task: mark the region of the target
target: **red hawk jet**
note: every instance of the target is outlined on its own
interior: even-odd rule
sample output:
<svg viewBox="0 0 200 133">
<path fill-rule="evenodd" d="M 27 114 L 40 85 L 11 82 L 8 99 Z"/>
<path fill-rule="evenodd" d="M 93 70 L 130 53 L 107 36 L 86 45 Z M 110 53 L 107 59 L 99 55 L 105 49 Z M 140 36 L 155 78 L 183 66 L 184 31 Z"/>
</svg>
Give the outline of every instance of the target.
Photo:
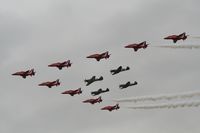
<svg viewBox="0 0 200 133">
<path fill-rule="evenodd" d="M 53 86 L 59 86 L 60 84 L 60 82 L 58 78 L 57 80 L 53 81 L 44 82 L 38 85 L 41 86 L 46 86 L 50 88 Z"/>
<path fill-rule="evenodd" d="M 124 47 L 127 48 L 133 48 L 135 52 L 139 49 L 143 48 L 143 49 L 147 48 L 149 44 L 146 43 L 146 41 L 139 43 L 130 44 Z"/>
<path fill-rule="evenodd" d="M 75 90 L 68 90 L 61 93 L 62 94 L 68 94 L 72 96 L 76 95 L 77 94 L 81 94 L 82 92 L 81 88 L 79 88 Z"/>
<path fill-rule="evenodd" d="M 89 58 L 93 58 L 97 60 L 98 61 L 99 61 L 104 58 L 107 59 L 111 56 L 110 55 L 108 51 L 100 54 L 94 54 L 86 57 Z"/>
<path fill-rule="evenodd" d="M 117 104 L 113 106 L 106 106 L 100 109 L 102 110 L 106 110 L 110 111 L 110 112 L 114 110 L 118 110 L 120 108 L 119 105 L 120 104 Z"/>
<path fill-rule="evenodd" d="M 84 103 L 88 103 L 93 104 L 102 102 L 102 101 L 101 97 L 99 97 L 95 99 L 89 99 L 82 102 Z"/>
<path fill-rule="evenodd" d="M 60 70 L 62 70 L 63 67 L 68 67 L 66 68 L 71 67 L 72 63 L 71 64 L 70 60 L 67 61 L 54 63 L 47 66 L 50 67 L 56 67 Z"/>
<path fill-rule="evenodd" d="M 36 72 L 35 73 L 34 69 L 32 69 L 30 70 L 17 72 L 12 74 L 12 75 L 17 76 L 23 76 L 21 77 L 25 79 L 27 76 L 34 76 Z"/>
<path fill-rule="evenodd" d="M 173 40 L 174 44 L 175 43 L 179 40 L 186 40 L 188 36 L 189 35 L 186 35 L 185 31 L 184 33 L 177 35 L 171 35 L 164 38 L 165 39 L 169 40 Z"/>
</svg>

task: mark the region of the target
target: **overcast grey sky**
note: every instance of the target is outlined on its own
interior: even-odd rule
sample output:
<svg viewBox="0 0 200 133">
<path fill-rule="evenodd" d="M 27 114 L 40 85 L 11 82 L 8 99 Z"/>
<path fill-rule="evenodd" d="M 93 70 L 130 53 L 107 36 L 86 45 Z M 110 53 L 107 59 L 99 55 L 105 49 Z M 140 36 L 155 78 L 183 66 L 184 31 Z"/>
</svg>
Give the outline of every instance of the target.
<svg viewBox="0 0 200 133">
<path fill-rule="evenodd" d="M 200 12 L 200 1 L 196 0 L 169 0 L 165 1 L 161 0 L 125 0 L 121 1 L 111 0 L 47 0 L 0 0 L 0 68 L 1 74 L 0 79 L 1 83 L 0 92 L 0 132 L 5 133 L 64 133 L 68 132 L 83 133 L 131 133 L 135 132 L 140 133 L 200 133 L 200 128 L 198 123 L 200 123 L 199 108 L 189 108 L 169 110 L 130 110 L 122 107 L 120 110 L 112 112 L 101 111 L 100 108 L 107 105 L 113 105 L 112 99 L 148 95 L 181 93 L 191 91 L 198 91 L 200 80 L 200 65 L 199 61 L 200 57 L 200 53 L 199 49 L 173 49 L 150 47 L 144 50 L 140 50 L 136 53 L 129 49 L 123 49 L 124 45 L 131 43 L 146 41 L 152 45 L 175 45 L 170 41 L 162 40 L 167 35 L 185 32 L 192 36 L 199 36 Z M 90 91 L 108 87 L 112 90 L 110 92 L 102 95 L 103 102 L 93 106 L 80 102 L 86 99 L 91 98 Z M 46 67 L 49 63 L 66 60 L 70 59 L 73 63 L 72 67 L 61 71 Z M 112 56 L 107 60 L 103 60 L 99 62 L 85 58 L 87 55 L 108 50 Z M 36 76 L 26 79 L 10 76 L 16 71 L 29 69 L 34 67 L 36 71 Z M 61 80 L 61 86 L 53 88 L 38 87 L 37 85 L 43 81 L 50 81 L 58 78 Z M 83 91 L 82 95 L 72 97 L 59 94 L 64 90 L 77 88 L 82 87 Z M 87 88 L 82 80 L 89 78 L 94 75 L 104 77 L 104 81 L 95 83 Z M 120 66 L 130 66 L 131 70 L 114 76 L 109 73 L 110 69 Z M 119 90 L 118 85 L 127 81 L 135 81 L 139 82 L 138 86 L 128 88 L 125 90 Z M 186 41 L 180 41 L 176 45 L 198 45 L 200 40 L 189 37 Z"/>
</svg>

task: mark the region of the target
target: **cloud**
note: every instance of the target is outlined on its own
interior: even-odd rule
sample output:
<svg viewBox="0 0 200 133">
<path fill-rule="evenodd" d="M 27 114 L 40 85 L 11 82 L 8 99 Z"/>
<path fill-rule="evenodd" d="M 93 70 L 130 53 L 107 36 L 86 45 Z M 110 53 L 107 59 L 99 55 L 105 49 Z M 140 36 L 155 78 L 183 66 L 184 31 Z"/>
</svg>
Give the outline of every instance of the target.
<svg viewBox="0 0 200 133">
<path fill-rule="evenodd" d="M 198 5 L 199 1 L 168 1 L 164 2 L 156 0 L 147 1 L 135 0 L 137 1 L 128 0 L 119 2 L 115 1 L 94 1 L 90 0 L 82 1 L 66 1 L 62 0 L 52 1 L 43 0 L 29 1 L 11 1 L 0 2 L 1 8 L 0 14 L 1 20 L 0 24 L 1 34 L 0 40 L 1 46 L 0 54 L 1 64 L 1 72 L 0 81 L 2 81 L 1 86 L 0 103 L 2 107 L 0 115 L 3 120 L 1 126 L 4 132 L 59 132 L 106 131 L 116 131 L 132 132 L 135 128 L 140 132 L 154 131 L 160 132 L 164 130 L 172 132 L 185 132 L 191 129 L 190 132 L 199 132 L 199 128 L 194 121 L 199 121 L 198 115 L 198 111 L 192 110 L 184 111 L 164 112 L 156 114 L 152 112 L 143 112 L 139 111 L 134 113 L 122 109 L 112 113 L 106 112 L 99 110 L 102 106 L 116 104 L 108 99 L 145 95 L 189 91 L 197 90 L 196 86 L 199 82 L 199 65 L 198 60 L 200 55 L 198 50 L 184 50 L 180 51 L 167 49 L 147 48 L 136 53 L 130 50 L 124 49 L 123 46 L 128 43 L 139 42 L 145 40 L 151 44 L 164 44 L 163 36 L 173 33 L 177 33 L 185 31 L 198 37 L 198 32 L 197 28 L 200 20 L 197 16 L 199 10 Z M 81 101 L 91 97 L 90 92 L 99 89 L 108 87 L 111 89 L 110 93 L 102 95 L 104 102 L 98 105 L 92 106 L 82 104 Z M 49 63 L 71 59 L 73 63 L 71 68 L 61 71 L 46 67 Z M 30 68 L 35 68 L 37 76 L 24 80 L 20 78 L 11 76 L 11 73 Z M 98 62 L 84 58 L 90 54 L 109 50 L 111 54 L 110 59 Z M 62 83 L 60 87 L 50 89 L 36 86 L 42 81 L 58 79 L 59 77 Z M 63 96 L 59 93 L 67 89 L 73 89 L 78 87 L 83 87 L 83 95 L 72 97 Z M 85 86 L 83 80 L 94 75 L 99 76 L 104 76 L 105 81 L 96 83 L 88 87 Z M 119 65 L 130 66 L 131 70 L 114 76 L 109 73 L 110 69 L 118 67 Z M 118 84 L 128 81 L 136 81 L 140 84 L 136 87 L 128 89 L 122 91 L 118 89 Z M 199 39 L 193 40 L 188 39 L 185 43 L 197 44 Z M 118 126 L 126 122 L 125 128 Z M 174 125 L 174 119 L 179 121 Z M 186 115 L 189 111 L 192 115 Z M 185 130 L 178 128 L 183 126 Z M 182 115 L 187 120 L 183 120 Z M 187 124 L 189 120 L 191 124 Z"/>
</svg>

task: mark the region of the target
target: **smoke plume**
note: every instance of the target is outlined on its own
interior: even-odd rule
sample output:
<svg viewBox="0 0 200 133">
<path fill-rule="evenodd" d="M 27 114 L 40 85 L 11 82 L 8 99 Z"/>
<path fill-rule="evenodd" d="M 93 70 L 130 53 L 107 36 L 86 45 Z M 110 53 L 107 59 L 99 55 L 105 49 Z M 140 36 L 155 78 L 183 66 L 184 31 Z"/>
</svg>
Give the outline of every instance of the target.
<svg viewBox="0 0 200 133">
<path fill-rule="evenodd" d="M 189 93 L 180 94 L 168 95 L 152 96 L 146 96 L 140 97 L 130 98 L 115 100 L 113 101 L 120 102 L 136 102 L 134 103 L 139 102 L 154 101 L 164 100 L 171 101 L 169 100 L 182 99 L 187 99 L 195 97 L 199 97 L 200 96 L 200 92 L 187 92 Z"/>
<path fill-rule="evenodd" d="M 166 46 L 154 46 L 156 47 L 165 48 L 178 49 L 199 49 L 200 47 L 200 45 L 172 45 L 168 46 L 164 45 Z"/>
<path fill-rule="evenodd" d="M 128 107 L 126 108 L 133 109 L 141 109 L 145 110 L 154 109 L 170 109 L 183 108 L 192 107 L 196 107 L 200 106 L 200 101 L 196 102 L 187 102 L 183 103 L 169 104 L 155 105 L 150 105 L 138 106 Z"/>
</svg>

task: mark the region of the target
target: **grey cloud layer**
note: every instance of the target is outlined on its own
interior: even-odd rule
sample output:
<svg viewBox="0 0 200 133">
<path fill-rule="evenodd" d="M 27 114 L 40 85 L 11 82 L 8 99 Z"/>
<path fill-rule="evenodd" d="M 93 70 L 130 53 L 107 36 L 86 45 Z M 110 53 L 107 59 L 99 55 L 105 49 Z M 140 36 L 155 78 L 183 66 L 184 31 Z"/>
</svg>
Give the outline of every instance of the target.
<svg viewBox="0 0 200 133">
<path fill-rule="evenodd" d="M 0 37 L 1 48 L 0 53 L 1 74 L 0 79 L 1 83 L 0 104 L 2 108 L 0 112 L 0 131 L 7 133 L 44 132 L 53 133 L 57 132 L 61 133 L 68 132 L 109 132 L 122 133 L 136 132 L 147 133 L 156 132 L 189 133 L 187 132 L 199 133 L 200 129 L 198 124 L 200 120 L 197 116 L 199 115 L 199 109 L 184 109 L 156 111 L 137 111 L 122 109 L 118 111 L 111 113 L 100 111 L 99 108 L 108 104 L 114 104 L 111 99 L 137 96 L 184 92 L 189 91 L 196 91 L 199 83 L 200 65 L 198 61 L 200 57 L 199 49 L 189 50 L 185 49 L 175 50 L 150 47 L 135 53 L 131 50 L 122 48 L 126 43 L 138 42 L 146 40 L 153 45 L 172 44 L 172 42 L 163 40 L 164 35 L 173 34 L 186 31 L 189 34 L 199 36 L 198 28 L 200 20 L 198 14 L 200 10 L 198 7 L 199 1 L 195 0 L 187 1 L 172 0 L 166 1 L 152 0 L 148 1 L 135 0 L 115 1 L 94 1 L 90 0 L 80 1 L 66 1 L 62 0 L 52 1 L 43 0 L 27 1 L 8 1 L 0 2 L 1 7 L 0 14 L 1 19 L 0 26 L 1 30 Z M 91 97 L 89 94 L 90 91 L 110 86 L 111 92 L 102 96 L 105 101 L 101 104 L 93 106 L 82 104 L 81 101 Z M 10 74 L 18 70 L 32 68 L 36 68 L 37 74 L 35 77 L 24 80 L 16 77 L 12 77 Z M 48 64 L 57 61 L 61 61 L 67 59 L 71 59 L 74 65 L 67 70 L 59 71 L 47 67 Z M 84 58 L 89 54 L 109 50 L 112 54 L 109 60 L 98 62 Z M 60 78 L 62 83 L 61 87 L 49 89 L 37 86 L 38 83 L 47 80 L 52 80 Z M 83 95 L 73 97 L 60 95 L 61 92 L 67 89 L 77 88 L 78 87 L 83 87 Z M 88 87 L 85 87 L 83 80 L 94 75 L 103 75 L 105 79 L 103 82 L 95 83 Z M 109 70 L 120 65 L 130 66 L 131 70 L 112 77 Z M 138 80 L 139 85 L 122 91 L 118 90 L 118 84 L 128 81 Z M 199 44 L 199 39 L 190 39 L 177 44 Z"/>
</svg>

